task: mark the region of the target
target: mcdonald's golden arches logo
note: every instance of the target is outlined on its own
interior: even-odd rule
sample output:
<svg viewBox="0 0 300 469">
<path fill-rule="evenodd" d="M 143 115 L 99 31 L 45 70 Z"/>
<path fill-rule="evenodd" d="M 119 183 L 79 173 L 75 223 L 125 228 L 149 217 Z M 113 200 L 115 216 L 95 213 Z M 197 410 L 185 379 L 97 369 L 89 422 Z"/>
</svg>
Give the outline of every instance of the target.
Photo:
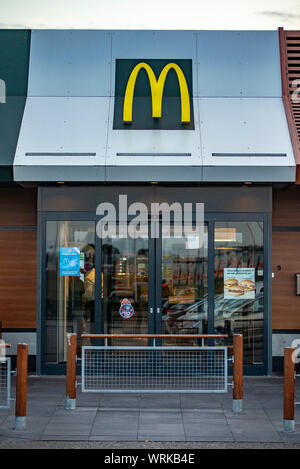
<svg viewBox="0 0 300 469">
<path fill-rule="evenodd" d="M 192 90 L 192 61 L 185 59 L 173 61 L 159 59 L 143 60 L 120 59 L 116 60 L 116 75 L 114 121 L 113 128 L 118 129 L 139 129 L 194 130 L 194 125 Z"/>
</svg>

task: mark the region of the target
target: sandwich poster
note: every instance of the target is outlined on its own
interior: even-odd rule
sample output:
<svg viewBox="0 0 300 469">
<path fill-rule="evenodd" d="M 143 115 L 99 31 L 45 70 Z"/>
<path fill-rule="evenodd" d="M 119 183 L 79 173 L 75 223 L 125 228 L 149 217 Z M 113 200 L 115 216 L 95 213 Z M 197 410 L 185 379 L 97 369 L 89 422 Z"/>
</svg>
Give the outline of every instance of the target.
<svg viewBox="0 0 300 469">
<path fill-rule="evenodd" d="M 246 299 L 255 299 L 255 268 L 224 268 L 224 299 L 231 299 L 235 298 Z"/>
</svg>

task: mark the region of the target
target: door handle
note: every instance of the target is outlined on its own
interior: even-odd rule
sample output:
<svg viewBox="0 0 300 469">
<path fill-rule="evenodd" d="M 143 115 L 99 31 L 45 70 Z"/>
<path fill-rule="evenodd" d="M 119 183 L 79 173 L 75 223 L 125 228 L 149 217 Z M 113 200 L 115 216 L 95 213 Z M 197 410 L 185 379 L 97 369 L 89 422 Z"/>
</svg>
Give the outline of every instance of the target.
<svg viewBox="0 0 300 469">
<path fill-rule="evenodd" d="M 153 314 L 153 309 L 152 306 L 149 310 L 150 314 Z"/>
<path fill-rule="evenodd" d="M 158 306 L 157 310 L 157 314 L 160 314 L 160 308 Z"/>
</svg>

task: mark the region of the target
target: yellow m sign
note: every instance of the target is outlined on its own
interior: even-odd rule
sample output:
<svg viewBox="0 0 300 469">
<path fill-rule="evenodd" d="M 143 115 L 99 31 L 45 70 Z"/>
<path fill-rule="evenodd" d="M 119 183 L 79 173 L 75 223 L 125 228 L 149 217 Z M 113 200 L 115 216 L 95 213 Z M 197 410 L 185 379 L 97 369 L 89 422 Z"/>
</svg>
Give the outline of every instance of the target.
<svg viewBox="0 0 300 469">
<path fill-rule="evenodd" d="M 132 115 L 134 91 L 137 77 L 141 69 L 145 69 L 149 79 L 152 98 L 152 118 L 161 118 L 162 112 L 162 101 L 165 82 L 168 73 L 172 68 L 176 72 L 179 84 L 181 100 L 181 123 L 190 123 L 191 117 L 189 91 L 185 77 L 180 67 L 174 63 L 170 63 L 165 66 L 161 72 L 157 81 L 157 79 L 152 69 L 146 62 L 141 62 L 135 66 L 130 75 L 127 85 L 125 93 L 123 111 L 123 121 L 128 123 L 132 122 Z"/>
</svg>

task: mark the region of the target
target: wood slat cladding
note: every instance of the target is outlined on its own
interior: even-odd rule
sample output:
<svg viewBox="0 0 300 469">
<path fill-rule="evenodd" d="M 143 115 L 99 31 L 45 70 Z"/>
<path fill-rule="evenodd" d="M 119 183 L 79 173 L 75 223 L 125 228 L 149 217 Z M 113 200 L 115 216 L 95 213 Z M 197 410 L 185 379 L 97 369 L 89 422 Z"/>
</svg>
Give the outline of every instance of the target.
<svg viewBox="0 0 300 469">
<path fill-rule="evenodd" d="M 300 185 L 300 94 L 294 94 L 296 90 L 300 88 L 300 31 L 284 31 L 283 28 L 279 28 L 280 53 L 281 61 L 282 91 L 284 104 L 286 113 L 297 166 L 296 177 L 296 183 Z"/>
<path fill-rule="evenodd" d="M 37 240 L 37 234 L 35 230 L 24 230 L 0 231 L 0 319 L 2 320 L 3 328 L 36 328 L 36 298 Z"/>
<path fill-rule="evenodd" d="M 272 270 L 275 275 L 272 284 L 272 314 L 273 318 L 272 323 L 273 330 L 300 330 L 300 296 L 296 296 L 296 283 L 295 274 L 300 272 L 300 249 L 296 247 L 300 245 L 300 232 L 273 232 L 272 249 L 273 253 L 272 258 Z"/>
<path fill-rule="evenodd" d="M 36 226 L 37 222 L 37 193 L 36 189 L 10 188 L 0 188 L 0 226 Z"/>
<path fill-rule="evenodd" d="M 296 185 L 292 186 L 285 190 L 273 189 L 273 207 L 272 222 L 273 226 L 280 227 L 300 227 L 300 187 Z"/>
<path fill-rule="evenodd" d="M 0 188 L 0 319 L 3 324 L 3 328 L 36 328 L 36 280 L 37 258 L 37 193 L 36 189 L 14 188 Z"/>
<path fill-rule="evenodd" d="M 289 330 L 300 329 L 300 296 L 296 296 L 296 283 L 295 274 L 300 272 L 300 230 L 300 198 L 300 186 L 295 185 L 284 189 L 273 189 L 273 209 L 272 222 L 273 226 L 272 247 L 272 271 L 275 275 L 272 282 L 272 312 L 273 320 L 272 324 L 273 330 Z"/>
</svg>

